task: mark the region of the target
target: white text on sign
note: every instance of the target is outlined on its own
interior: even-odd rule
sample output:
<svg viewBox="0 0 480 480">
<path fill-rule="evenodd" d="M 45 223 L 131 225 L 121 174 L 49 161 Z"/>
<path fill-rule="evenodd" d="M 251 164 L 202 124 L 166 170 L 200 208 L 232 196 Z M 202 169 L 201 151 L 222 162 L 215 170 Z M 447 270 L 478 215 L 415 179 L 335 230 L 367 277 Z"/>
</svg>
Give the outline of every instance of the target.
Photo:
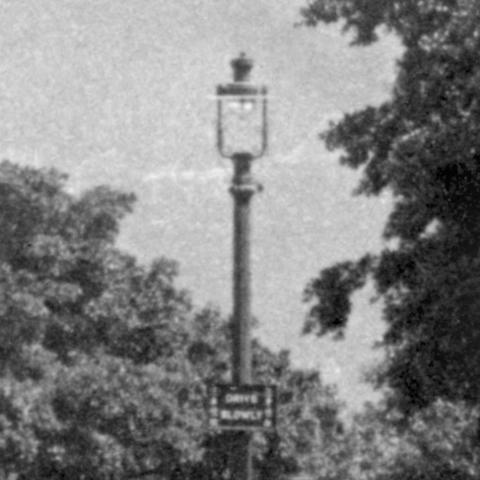
<svg viewBox="0 0 480 480">
<path fill-rule="evenodd" d="M 262 411 L 238 410 L 220 410 L 220 418 L 223 420 L 242 420 L 253 421 L 262 420 L 264 415 Z"/>
<path fill-rule="evenodd" d="M 256 394 L 234 393 L 230 393 L 225 396 L 225 403 L 230 404 L 257 404 L 259 400 L 258 395 Z"/>
</svg>

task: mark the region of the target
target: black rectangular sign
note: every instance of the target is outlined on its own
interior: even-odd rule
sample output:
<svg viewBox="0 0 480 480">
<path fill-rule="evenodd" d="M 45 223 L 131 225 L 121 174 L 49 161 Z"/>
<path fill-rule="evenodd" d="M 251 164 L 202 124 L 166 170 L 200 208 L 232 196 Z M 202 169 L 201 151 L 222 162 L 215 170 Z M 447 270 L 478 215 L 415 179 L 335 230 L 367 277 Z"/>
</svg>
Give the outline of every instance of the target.
<svg viewBox="0 0 480 480">
<path fill-rule="evenodd" d="M 269 385 L 240 385 L 221 384 L 210 386 L 209 391 L 208 408 L 210 428 L 234 430 L 265 429 L 274 429 L 276 425 L 276 387 Z"/>
</svg>

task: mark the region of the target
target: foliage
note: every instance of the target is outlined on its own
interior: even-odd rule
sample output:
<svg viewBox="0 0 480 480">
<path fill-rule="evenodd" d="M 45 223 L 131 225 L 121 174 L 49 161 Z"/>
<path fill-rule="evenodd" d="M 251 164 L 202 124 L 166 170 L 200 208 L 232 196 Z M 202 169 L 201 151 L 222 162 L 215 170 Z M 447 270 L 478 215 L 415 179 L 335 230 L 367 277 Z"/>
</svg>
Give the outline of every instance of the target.
<svg viewBox="0 0 480 480">
<path fill-rule="evenodd" d="M 480 4 L 473 0 L 313 0 L 303 11 L 306 25 L 315 25 L 319 22 L 340 22 L 353 33 L 353 43 L 363 45 L 373 42 L 382 31 L 396 35 L 404 45 L 403 53 L 397 64 L 397 75 L 391 98 L 377 107 L 370 106 L 346 115 L 323 135 L 328 148 L 342 148 L 341 162 L 353 168 L 362 168 L 362 179 L 356 194 L 376 195 L 388 190 L 395 203 L 383 232 L 388 246 L 379 254 L 336 265 L 323 271 L 307 287 L 307 299 L 312 306 L 305 330 L 322 334 L 329 331 L 343 332 L 347 321 L 351 293 L 362 286 L 368 277 L 373 277 L 379 297 L 384 301 L 384 318 L 388 326 L 384 339 L 389 359 L 378 371 L 378 383 L 392 387 L 396 393 L 395 400 L 406 413 L 427 406 L 437 398 L 476 402 L 480 395 L 480 373 L 478 309 L 478 294 L 480 283 L 480 259 L 478 255 L 480 232 L 480 212 L 477 203 L 480 186 L 480 142 L 478 134 L 480 119 L 480 65 L 478 61 L 480 42 Z"/>
<path fill-rule="evenodd" d="M 367 408 L 365 412 L 357 418 L 351 434 L 350 441 L 352 455 L 349 460 L 348 478 L 366 480 L 374 479 L 379 480 L 421 480 L 425 479 L 434 480 L 448 478 L 462 480 L 472 480 L 478 477 L 480 470 L 477 423 L 478 425 L 478 410 L 463 403 L 454 403 L 438 400 L 425 409 L 414 414 L 408 420 L 401 420 L 400 411 L 396 415 L 389 409 Z"/>
<path fill-rule="evenodd" d="M 205 407 L 206 383 L 230 380 L 230 327 L 214 308 L 194 309 L 188 293 L 176 287 L 177 265 L 164 257 L 147 266 L 139 265 L 134 258 L 114 246 L 121 219 L 132 210 L 134 197 L 100 186 L 77 197 L 66 192 L 66 177 L 55 171 L 28 169 L 5 161 L 0 164 L 0 248 L 0 330 L 0 475 L 19 478 L 103 480 L 134 478 L 150 474 L 173 479 L 224 479 L 228 466 L 227 459 L 234 436 L 206 431 Z M 292 369 L 286 352 L 275 354 L 257 342 L 253 345 L 255 368 L 260 380 L 280 384 L 280 434 L 255 437 L 255 465 L 264 478 L 277 478 L 277 474 L 301 470 L 317 439 L 338 428 L 338 405 L 331 390 L 325 387 L 317 374 Z"/>
<path fill-rule="evenodd" d="M 385 401 L 378 405 L 366 404 L 365 408 L 348 423 L 335 431 L 331 441 L 316 443 L 310 455 L 305 469 L 314 480 L 442 480 L 446 478 L 457 480 L 475 480 L 480 473 L 479 414 L 478 407 L 472 407 L 464 402 L 452 402 L 437 400 L 428 407 L 406 418 L 401 411 L 394 409 Z"/>
</svg>

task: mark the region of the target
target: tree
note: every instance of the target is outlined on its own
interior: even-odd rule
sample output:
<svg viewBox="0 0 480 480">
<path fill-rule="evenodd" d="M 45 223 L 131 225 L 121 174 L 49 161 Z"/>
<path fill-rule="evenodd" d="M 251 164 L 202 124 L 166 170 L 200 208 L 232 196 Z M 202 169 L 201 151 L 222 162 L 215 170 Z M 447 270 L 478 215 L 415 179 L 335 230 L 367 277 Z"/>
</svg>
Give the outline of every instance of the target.
<svg viewBox="0 0 480 480">
<path fill-rule="evenodd" d="M 440 480 L 446 478 L 460 480 L 475 480 L 480 472 L 480 463 L 477 426 L 478 416 L 478 408 L 472 408 L 464 402 L 455 403 L 437 400 L 428 407 L 411 415 L 408 419 L 403 418 L 400 412 L 393 411 L 387 404 L 383 404 L 380 408 L 369 406 L 355 420 L 349 439 L 351 453 L 349 458 L 346 478 L 365 480 Z"/>
<path fill-rule="evenodd" d="M 377 107 L 370 106 L 346 115 L 323 135 L 328 148 L 342 148 L 341 164 L 362 169 L 362 178 L 356 193 L 373 196 L 388 191 L 393 197 L 394 205 L 383 234 L 389 245 L 378 255 L 367 255 L 358 260 L 341 263 L 324 270 L 307 287 L 306 296 L 312 307 L 304 331 L 320 334 L 333 331 L 341 334 L 346 326 L 352 292 L 362 287 L 368 277 L 373 279 L 378 295 L 384 302 L 383 317 L 388 326 L 383 341 L 388 353 L 388 361 L 378 372 L 377 385 L 388 385 L 395 393 L 393 398 L 406 414 L 430 404 L 438 398 L 476 403 L 480 397 L 480 327 L 478 321 L 480 277 L 479 241 L 480 235 L 480 210 L 477 202 L 480 190 L 480 93 L 478 52 L 480 45 L 480 6 L 476 0 L 313 0 L 303 11 L 305 23 L 312 26 L 320 22 L 342 22 L 345 29 L 352 32 L 354 45 L 368 45 L 384 32 L 396 35 L 403 44 L 403 53 L 397 64 L 397 75 L 391 98 Z"/>
<path fill-rule="evenodd" d="M 66 177 L 58 172 L 25 168 L 4 160 L 0 165 L 0 246 L 0 333 L 0 475 L 14 475 L 19 479 L 113 480 L 143 477 L 151 473 L 166 479 L 225 479 L 232 436 L 206 431 L 206 385 L 210 382 L 224 382 L 230 380 L 230 326 L 214 307 L 194 308 L 188 293 L 176 287 L 177 264 L 162 257 L 146 267 L 114 246 L 121 219 L 132 210 L 134 196 L 99 186 L 77 197 L 66 192 Z M 254 360 L 258 379 L 280 385 L 280 434 L 255 437 L 255 465 L 265 479 L 306 468 L 313 447 L 322 437 L 326 441 L 340 426 L 338 415 L 339 405 L 332 390 L 324 385 L 317 373 L 292 369 L 286 352 L 274 353 L 255 341 Z"/>
</svg>

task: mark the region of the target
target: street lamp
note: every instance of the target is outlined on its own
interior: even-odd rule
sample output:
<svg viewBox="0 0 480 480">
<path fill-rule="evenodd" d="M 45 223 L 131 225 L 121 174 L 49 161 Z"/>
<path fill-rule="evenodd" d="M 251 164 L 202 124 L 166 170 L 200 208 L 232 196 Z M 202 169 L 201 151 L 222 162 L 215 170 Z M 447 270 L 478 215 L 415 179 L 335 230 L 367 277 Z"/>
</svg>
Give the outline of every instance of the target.
<svg viewBox="0 0 480 480">
<path fill-rule="evenodd" d="M 265 86 L 252 85 L 249 81 L 249 77 L 253 64 L 252 60 L 246 57 L 242 52 L 239 57 L 231 61 L 234 82 L 217 86 L 217 143 L 220 154 L 226 158 L 235 158 L 239 156 L 246 156 L 252 159 L 261 157 L 265 152 L 267 145 L 267 90 Z"/>
<path fill-rule="evenodd" d="M 234 385 L 243 385 L 252 383 L 250 324 L 251 320 L 250 305 L 251 301 L 250 288 L 250 201 L 254 193 L 259 190 L 259 184 L 251 177 L 251 164 L 253 160 L 262 156 L 267 149 L 267 87 L 254 85 L 249 82 L 249 75 L 254 63 L 242 53 L 238 58 L 232 60 L 233 83 L 217 86 L 217 144 L 219 152 L 223 157 L 233 159 L 234 173 L 230 190 L 234 200 L 233 282 L 233 312 L 232 379 Z M 231 472 L 234 480 L 250 480 L 252 468 L 251 453 L 251 433 L 242 430 L 236 436 L 235 446 L 232 452 Z"/>
</svg>

